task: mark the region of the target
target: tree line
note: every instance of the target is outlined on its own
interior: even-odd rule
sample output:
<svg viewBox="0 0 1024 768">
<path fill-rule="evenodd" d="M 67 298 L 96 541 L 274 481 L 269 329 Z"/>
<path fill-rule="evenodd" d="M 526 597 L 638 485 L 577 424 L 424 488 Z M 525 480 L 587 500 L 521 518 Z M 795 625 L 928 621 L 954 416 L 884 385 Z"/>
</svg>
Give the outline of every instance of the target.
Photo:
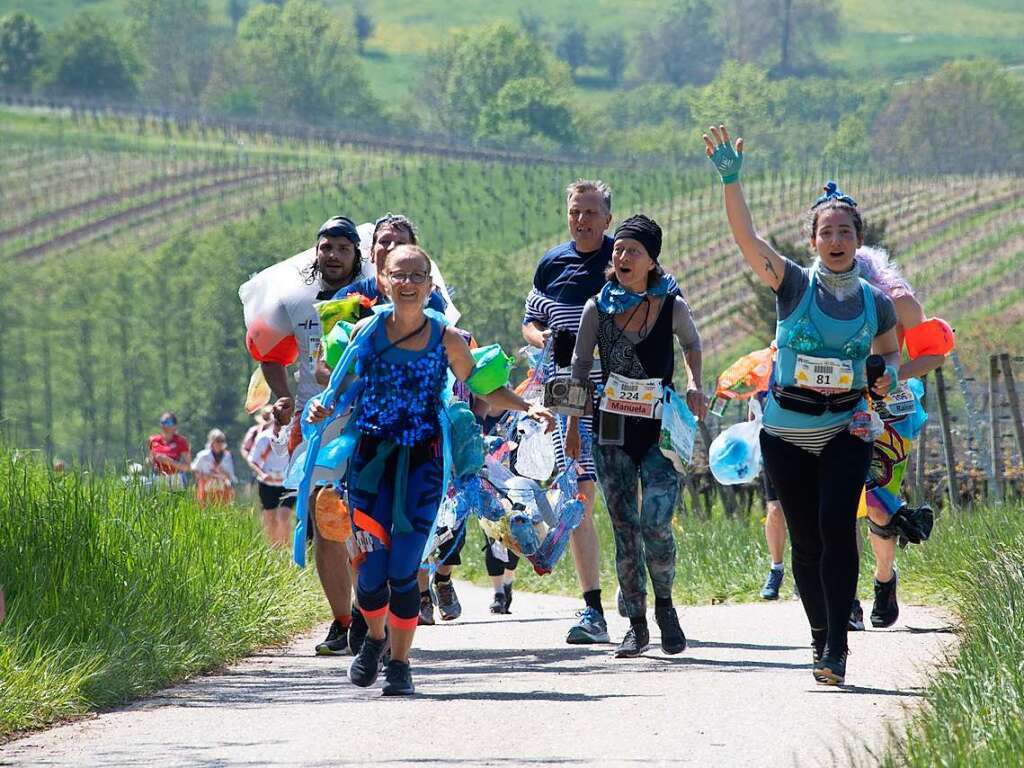
<svg viewBox="0 0 1024 768">
<path fill-rule="evenodd" d="M 954 61 L 923 79 L 897 84 L 884 79 L 852 78 L 830 66 L 827 55 L 842 33 L 836 0 L 676 0 L 637 20 L 634 29 L 594 33 L 574 21 L 555 29 L 522 12 L 519 20 L 455 31 L 429 52 L 408 100 L 386 104 L 372 92 L 359 53 L 374 30 L 374 20 L 357 4 L 328 8 L 323 0 L 229 1 L 230 28 L 213 24 L 209 0 L 125 0 L 124 22 L 113 22 L 87 9 L 48 32 L 24 12 L 0 18 L 0 88 L 17 91 L 102 98 L 244 118 L 275 119 L 389 136 L 439 135 L 481 147 L 591 153 L 627 157 L 699 156 L 700 127 L 723 119 L 756 142 L 759 158 L 780 165 L 816 158 L 839 167 L 876 163 L 900 171 L 962 172 L 1021 169 L 1024 160 L 1024 79 L 990 61 Z M 595 87 L 612 90 L 593 98 Z"/>
</svg>

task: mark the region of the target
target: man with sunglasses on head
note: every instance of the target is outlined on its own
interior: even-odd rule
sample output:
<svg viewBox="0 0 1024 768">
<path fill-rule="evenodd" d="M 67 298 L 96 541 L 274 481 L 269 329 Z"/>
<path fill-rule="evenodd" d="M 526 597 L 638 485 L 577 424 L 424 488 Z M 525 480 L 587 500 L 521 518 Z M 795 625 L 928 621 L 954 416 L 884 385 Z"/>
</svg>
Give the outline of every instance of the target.
<svg viewBox="0 0 1024 768">
<path fill-rule="evenodd" d="M 604 181 L 579 179 L 566 188 L 567 221 L 570 239 L 551 248 L 541 259 L 535 271 L 532 289 L 526 298 L 522 334 L 528 344 L 540 348 L 551 347 L 543 368 L 546 377 L 569 376 L 570 365 L 584 307 L 604 287 L 605 273 L 612 261 L 613 239 L 606 234 L 612 220 L 612 191 Z M 568 632 L 566 642 L 572 644 L 606 643 L 610 641 L 601 601 L 599 542 L 593 518 L 597 474 L 591 448 L 585 444 L 577 459 L 581 471 L 579 489 L 585 498 L 585 516 L 572 535 L 570 543 L 585 606 L 579 614 L 579 620 Z M 560 416 L 553 435 L 558 472 L 567 466 L 565 447 L 567 421 Z M 596 358 L 589 379 L 595 393 L 603 387 L 600 360 Z M 581 429 L 589 435 L 593 435 L 593 419 L 589 413 L 580 419 Z M 674 277 L 668 275 L 669 297 L 680 293 Z M 592 400 L 592 412 L 597 413 L 597 399 Z"/>
<path fill-rule="evenodd" d="M 273 394 L 275 420 L 287 420 L 285 414 L 295 414 L 289 447 L 295 451 L 302 440 L 298 420 L 307 401 L 322 390 L 315 376 L 316 362 L 320 357 L 321 335 L 320 319 L 313 303 L 329 299 L 363 275 L 363 266 L 360 254 L 360 238 L 355 224 L 344 216 L 334 216 L 319 227 L 313 250 L 293 258 L 300 271 L 300 279 L 278 291 L 278 305 L 271 310 L 284 317 L 289 334 L 268 350 L 259 350 L 251 326 L 246 340 L 250 351 L 260 363 L 263 374 Z M 317 655 L 341 655 L 349 652 L 349 629 L 352 623 L 352 579 L 345 542 L 338 531 L 344 528 L 326 516 L 336 510 L 319 505 L 313 500 L 309 506 L 314 512 L 313 534 L 317 572 L 334 617 L 327 638 L 316 646 Z M 296 389 L 293 396 L 288 368 L 293 362 L 298 367 Z"/>
</svg>

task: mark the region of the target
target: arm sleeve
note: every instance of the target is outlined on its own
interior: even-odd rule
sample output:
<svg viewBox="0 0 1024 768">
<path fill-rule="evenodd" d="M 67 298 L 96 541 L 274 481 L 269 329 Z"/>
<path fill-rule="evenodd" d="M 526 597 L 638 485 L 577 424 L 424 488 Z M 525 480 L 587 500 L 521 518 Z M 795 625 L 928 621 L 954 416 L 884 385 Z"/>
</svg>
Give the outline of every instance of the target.
<svg viewBox="0 0 1024 768">
<path fill-rule="evenodd" d="M 673 310 L 673 331 L 680 345 L 684 351 L 700 351 L 702 347 L 700 335 L 693 320 L 692 313 L 686 301 L 680 296 L 675 296 Z"/>
<path fill-rule="evenodd" d="M 594 349 L 597 343 L 597 334 L 599 318 L 596 304 L 592 298 L 586 304 L 582 315 L 574 347 L 572 361 L 572 378 L 578 381 L 583 381 L 587 380 L 593 366 L 594 358 Z"/>
<path fill-rule="evenodd" d="M 548 326 L 548 316 L 545 299 L 537 290 L 532 288 L 525 301 L 525 311 L 523 321 L 523 325 L 533 322 L 537 322 L 545 326 Z"/>
<path fill-rule="evenodd" d="M 809 278 L 807 270 L 789 259 L 785 259 L 785 269 L 783 278 L 776 293 L 776 302 L 778 318 L 782 320 L 786 319 L 797 307 L 809 282 Z"/>
<path fill-rule="evenodd" d="M 891 300 L 876 288 L 872 287 L 874 295 L 878 325 L 877 335 L 883 334 L 895 327 L 897 323 L 895 308 Z"/>
</svg>

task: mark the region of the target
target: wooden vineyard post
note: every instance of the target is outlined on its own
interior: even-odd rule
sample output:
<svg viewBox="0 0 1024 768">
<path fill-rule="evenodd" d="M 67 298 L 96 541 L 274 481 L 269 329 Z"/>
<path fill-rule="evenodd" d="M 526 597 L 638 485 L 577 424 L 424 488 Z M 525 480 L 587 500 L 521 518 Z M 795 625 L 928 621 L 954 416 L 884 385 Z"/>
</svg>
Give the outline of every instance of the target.
<svg viewBox="0 0 1024 768">
<path fill-rule="evenodd" d="M 990 355 L 990 359 L 988 383 L 990 436 L 990 453 L 992 465 L 991 480 L 988 496 L 996 502 L 1001 502 L 1003 498 L 1002 486 L 1003 482 L 1003 467 L 1001 447 L 1001 432 L 999 414 L 998 380 L 1000 373 L 998 355 Z"/>
<path fill-rule="evenodd" d="M 936 389 L 940 426 L 946 469 L 948 492 L 951 508 L 959 509 L 958 487 L 949 421 L 949 416 L 942 367 L 935 369 Z"/>
<path fill-rule="evenodd" d="M 1020 401 L 1017 393 L 1009 353 L 1003 353 L 999 356 L 1003 377 L 1003 382 L 1006 389 L 1016 443 L 1018 459 L 1024 462 L 1024 423 L 1022 419 Z"/>
<path fill-rule="evenodd" d="M 916 500 L 919 505 L 923 502 L 926 492 L 926 476 L 927 448 L 927 428 L 929 420 L 925 420 L 921 427 L 918 439 L 915 472 L 915 483 Z M 924 387 L 921 400 L 922 407 L 927 414 L 928 410 L 928 385 L 927 376 L 923 376 L 921 380 Z"/>
<path fill-rule="evenodd" d="M 737 508 L 734 491 L 730 486 L 719 484 L 717 483 L 722 500 L 725 512 L 729 517 L 733 517 L 736 513 Z M 705 421 L 698 421 L 699 430 L 707 448 L 710 449 L 713 438 Z"/>
</svg>

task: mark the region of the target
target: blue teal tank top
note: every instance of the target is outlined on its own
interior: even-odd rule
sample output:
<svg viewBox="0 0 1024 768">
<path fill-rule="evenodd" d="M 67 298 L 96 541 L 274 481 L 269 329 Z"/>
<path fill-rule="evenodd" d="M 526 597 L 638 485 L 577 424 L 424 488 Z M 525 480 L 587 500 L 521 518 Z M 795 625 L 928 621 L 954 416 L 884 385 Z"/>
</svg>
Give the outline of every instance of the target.
<svg viewBox="0 0 1024 768">
<path fill-rule="evenodd" d="M 878 328 L 876 304 L 869 284 L 861 278 L 862 308 L 861 314 L 848 320 L 840 320 L 827 315 L 815 300 L 817 278 L 812 272 L 807 286 L 796 309 L 786 319 L 777 321 L 776 339 L 777 351 L 775 370 L 776 381 L 781 387 L 796 386 L 795 372 L 798 354 L 822 358 L 837 358 L 851 361 L 854 375 L 852 389 L 862 389 L 866 383 L 865 363 Z M 788 429 L 821 429 L 849 422 L 853 411 L 865 407 L 863 402 L 851 411 L 836 413 L 829 411 L 819 417 L 781 408 L 769 390 L 764 411 L 764 425 Z"/>
<path fill-rule="evenodd" d="M 387 336 L 385 322 L 379 322 L 370 341 L 360 349 L 356 372 L 365 383 L 356 424 L 362 433 L 405 446 L 413 446 L 440 436 L 438 406 L 447 381 L 448 359 L 442 342 L 444 327 L 438 320 L 430 318 L 431 334 L 429 341 L 423 350 L 413 351 L 391 347 Z"/>
</svg>

